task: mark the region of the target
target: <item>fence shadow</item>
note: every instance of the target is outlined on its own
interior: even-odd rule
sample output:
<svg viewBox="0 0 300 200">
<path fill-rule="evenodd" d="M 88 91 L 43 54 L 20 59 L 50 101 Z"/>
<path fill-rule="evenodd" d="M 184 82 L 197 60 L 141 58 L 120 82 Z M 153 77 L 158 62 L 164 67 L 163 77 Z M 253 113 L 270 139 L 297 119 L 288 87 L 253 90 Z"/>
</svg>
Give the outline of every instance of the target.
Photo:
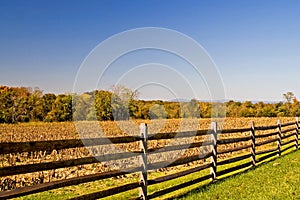
<svg viewBox="0 0 300 200">
<path fill-rule="evenodd" d="M 172 197 L 167 198 L 164 200 L 169 200 L 182 199 L 186 198 L 189 194 L 195 193 L 199 193 L 201 191 L 205 191 L 209 190 L 212 185 L 217 185 L 221 184 L 230 178 L 234 178 L 255 170 L 274 161 L 278 159 L 280 157 L 273 157 L 255 166 L 236 173 L 228 176 L 216 179 L 215 180 L 197 188 L 191 190 L 182 194 Z M 294 153 L 298 151 L 292 151 L 280 156 L 281 159 L 287 155 Z"/>
</svg>

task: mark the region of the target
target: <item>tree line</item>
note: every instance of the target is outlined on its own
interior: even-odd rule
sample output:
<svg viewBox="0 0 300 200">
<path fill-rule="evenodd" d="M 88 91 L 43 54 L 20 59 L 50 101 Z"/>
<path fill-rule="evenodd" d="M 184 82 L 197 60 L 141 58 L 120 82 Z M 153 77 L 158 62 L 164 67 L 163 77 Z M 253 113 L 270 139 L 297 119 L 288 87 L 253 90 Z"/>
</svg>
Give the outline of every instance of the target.
<svg viewBox="0 0 300 200">
<path fill-rule="evenodd" d="M 291 91 L 283 95 L 285 101 L 274 103 L 268 103 L 260 102 L 254 103 L 250 101 L 241 102 L 233 101 L 228 101 L 224 103 L 203 102 L 193 99 L 188 102 L 170 102 L 157 100 L 149 101 L 140 100 L 137 98 L 138 94 L 124 87 L 114 87 L 112 91 L 97 90 L 92 92 L 87 92 L 83 94 L 55 94 L 49 93 L 45 94 L 38 88 L 0 86 L 0 123 L 6 123 L 29 122 L 33 121 L 56 122 L 79 120 L 123 120 L 134 119 L 185 118 L 233 117 L 269 117 L 300 116 L 300 103 Z"/>
</svg>

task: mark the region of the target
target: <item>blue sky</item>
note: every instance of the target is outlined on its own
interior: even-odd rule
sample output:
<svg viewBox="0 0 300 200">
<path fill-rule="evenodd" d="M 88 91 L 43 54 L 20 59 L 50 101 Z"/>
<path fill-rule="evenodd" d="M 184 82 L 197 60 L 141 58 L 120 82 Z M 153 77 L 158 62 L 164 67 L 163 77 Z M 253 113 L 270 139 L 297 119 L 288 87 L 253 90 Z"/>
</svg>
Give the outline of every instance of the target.
<svg viewBox="0 0 300 200">
<path fill-rule="evenodd" d="M 183 33 L 194 39 L 204 47 L 216 64 L 223 80 L 227 99 L 244 100 L 282 100 L 282 94 L 288 91 L 293 91 L 300 99 L 300 0 L 294 0 L 245 0 L 169 1 L 152 0 L 148 1 L 117 1 L 113 0 L 85 1 L 31 1 L 0 0 L 0 85 L 41 87 L 45 92 L 63 93 L 72 91 L 75 78 L 80 65 L 89 53 L 101 42 L 115 34 L 134 28 L 149 27 L 161 27 L 175 30 Z M 167 99 L 161 91 L 151 89 L 147 95 L 142 94 L 141 98 L 160 98 Z M 204 93 L 196 98 L 209 99 L 208 91 Z M 187 94 L 181 94 L 179 98 L 191 98 Z M 187 79 L 192 78 L 192 74 L 186 75 Z"/>
</svg>

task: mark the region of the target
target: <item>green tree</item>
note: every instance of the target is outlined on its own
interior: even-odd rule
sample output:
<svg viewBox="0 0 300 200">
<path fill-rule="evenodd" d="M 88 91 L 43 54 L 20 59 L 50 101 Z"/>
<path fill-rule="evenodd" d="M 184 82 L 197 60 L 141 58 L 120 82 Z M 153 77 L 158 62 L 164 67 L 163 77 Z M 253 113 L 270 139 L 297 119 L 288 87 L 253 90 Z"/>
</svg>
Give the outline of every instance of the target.
<svg viewBox="0 0 300 200">
<path fill-rule="evenodd" d="M 241 102 L 236 102 L 232 100 L 231 100 L 227 102 L 226 103 L 226 116 L 231 117 L 238 117 L 241 115 L 239 114 L 240 108 L 242 104 Z"/>
<path fill-rule="evenodd" d="M 154 104 L 154 105 L 150 107 L 149 111 L 149 115 L 150 119 L 165 119 L 167 118 L 167 114 L 165 110 L 163 105 L 159 104 Z"/>
<path fill-rule="evenodd" d="M 44 114 L 43 120 L 45 121 L 46 119 L 47 114 L 50 112 L 51 112 L 53 104 L 54 103 L 56 99 L 56 95 L 51 93 L 47 93 L 49 94 L 44 94 L 42 98 L 42 103 Z"/>
<path fill-rule="evenodd" d="M 132 114 L 132 109 L 130 112 L 130 108 L 136 110 L 134 105 L 135 101 L 133 101 L 137 98 L 138 94 L 137 91 L 132 91 L 132 90 L 121 85 L 117 85 L 112 87 L 112 92 L 111 103 L 113 116 L 114 120 L 129 120 L 129 119 Z"/>
<path fill-rule="evenodd" d="M 28 96 L 28 100 L 27 101 L 29 106 L 28 108 L 28 112 L 30 121 L 43 121 L 45 114 L 43 106 L 43 102 L 42 95 L 43 97 L 42 91 L 38 88 L 34 88 L 33 92 Z"/>
<path fill-rule="evenodd" d="M 195 99 L 191 99 L 191 101 L 190 102 L 186 102 L 182 103 L 181 109 L 182 113 L 181 111 L 181 116 L 184 118 L 199 118 L 200 116 L 200 109 L 198 101 Z"/>
<path fill-rule="evenodd" d="M 52 109 L 48 114 L 46 118 L 46 121 L 60 121 L 58 122 L 65 121 L 71 121 L 72 119 L 72 96 L 70 95 L 61 94 L 59 95 L 58 95 L 54 102 L 52 106 Z"/>
<path fill-rule="evenodd" d="M 108 91 L 100 90 L 96 90 L 94 96 L 95 94 L 95 109 L 97 117 L 97 119 L 101 121 L 106 120 L 113 120 L 112 109 L 111 105 L 111 101 L 112 93 Z"/>
<path fill-rule="evenodd" d="M 87 120 L 87 116 L 89 116 L 89 120 L 93 119 L 96 119 L 96 113 L 91 111 L 96 109 L 95 108 L 95 107 L 93 94 L 85 93 L 84 94 L 78 95 L 74 95 L 73 98 L 73 119 L 77 121 L 82 120 Z M 95 115 L 95 117 L 93 118 L 91 115 L 92 112 Z"/>
</svg>

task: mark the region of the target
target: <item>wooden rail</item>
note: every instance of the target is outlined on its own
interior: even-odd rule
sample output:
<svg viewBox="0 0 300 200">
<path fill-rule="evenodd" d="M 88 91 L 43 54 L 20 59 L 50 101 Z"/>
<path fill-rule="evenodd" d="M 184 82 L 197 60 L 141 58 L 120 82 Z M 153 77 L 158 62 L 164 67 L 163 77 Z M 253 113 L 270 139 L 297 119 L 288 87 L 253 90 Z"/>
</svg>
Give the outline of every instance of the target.
<svg viewBox="0 0 300 200">
<path fill-rule="evenodd" d="M 115 177 L 132 173 L 141 171 L 141 167 L 136 167 L 138 168 L 132 168 L 128 169 L 125 171 L 114 171 L 102 173 L 98 173 L 96 174 L 77 177 L 58 181 L 40 184 L 32 186 L 24 187 L 9 191 L 5 191 L 1 193 L 0 198 L 6 199 L 9 198 L 13 198 L 25 195 L 41 192 L 73 185 L 77 185 L 83 183 L 91 182 L 93 181 L 105 179 L 113 177 Z"/>
<path fill-rule="evenodd" d="M 279 120 L 277 125 L 267 126 L 255 126 L 252 122 L 249 128 L 218 130 L 218 126 L 216 122 L 212 122 L 211 129 L 179 132 L 148 134 L 148 129 L 146 124 L 141 124 L 140 129 L 140 133 L 136 137 L 129 136 L 101 138 L 59 140 L 24 142 L 7 142 L 0 143 L 0 155 L 29 152 L 59 150 L 110 144 L 123 144 L 139 142 L 141 150 L 128 152 L 101 155 L 94 157 L 86 157 L 74 159 L 12 166 L 0 168 L 0 177 L 4 177 L 9 176 L 75 166 L 102 162 L 134 157 L 139 157 L 140 163 L 139 167 L 125 169 L 122 171 L 115 171 L 99 173 L 73 178 L 14 189 L 0 192 L 0 199 L 13 198 L 68 186 L 116 177 L 127 174 L 138 173 L 140 177 L 138 182 L 129 183 L 89 194 L 79 196 L 72 199 L 96 199 L 111 196 L 123 192 L 139 188 L 139 195 L 135 198 L 144 199 L 149 199 L 161 196 L 185 187 L 190 186 L 208 179 L 215 180 L 219 177 L 233 172 L 251 167 L 293 148 L 298 149 L 299 122 L 297 117 L 295 122 L 290 122 L 281 124 Z M 164 152 L 172 152 L 172 151 L 202 148 L 203 146 L 209 150 L 198 155 L 185 156 L 175 160 L 167 160 L 149 163 L 147 156 Z M 148 149 L 148 141 L 171 140 L 175 138 L 188 138 L 205 135 L 210 137 L 209 141 L 203 141 L 193 142 L 189 144 L 180 144 L 168 146 L 161 148 L 153 147 Z M 155 170 L 159 170 L 200 161 L 201 164 L 182 171 L 153 179 L 148 180 L 148 172 Z M 159 184 L 193 174 L 198 173 L 203 170 L 202 174 L 195 177 L 191 180 L 148 194 L 148 187 L 152 185 Z M 218 139 L 218 134 L 233 134 L 243 133 L 243 136 Z M 230 156 L 225 159 L 220 159 L 220 155 L 227 155 L 235 152 L 234 156 Z M 223 146 L 235 144 L 234 147 L 219 149 L 218 148 Z M 204 170 L 210 169 L 209 173 Z M 246 137 L 245 133 L 250 133 Z M 273 143 L 278 143 L 274 147 Z M 207 158 L 211 160 L 207 163 Z"/>
</svg>

